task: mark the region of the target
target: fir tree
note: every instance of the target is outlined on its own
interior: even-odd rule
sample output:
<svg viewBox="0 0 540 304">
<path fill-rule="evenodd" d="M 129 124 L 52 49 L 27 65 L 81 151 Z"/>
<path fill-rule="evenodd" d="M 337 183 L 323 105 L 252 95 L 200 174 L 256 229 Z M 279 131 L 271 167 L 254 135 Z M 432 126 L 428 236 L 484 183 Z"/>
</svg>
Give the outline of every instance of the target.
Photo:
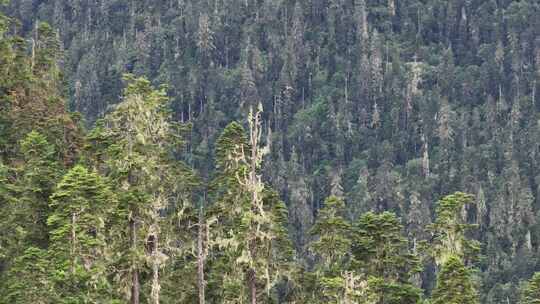
<svg viewBox="0 0 540 304">
<path fill-rule="evenodd" d="M 321 209 L 317 219 L 311 230 L 311 234 L 319 238 L 310 245 L 312 252 L 320 259 L 314 273 L 314 292 L 314 300 L 323 302 L 330 301 L 333 303 L 341 303 L 345 300 L 347 296 L 345 292 L 345 279 L 343 276 L 343 272 L 348 269 L 349 255 L 351 244 L 351 225 L 344 219 L 345 205 L 342 199 L 330 195 L 325 201 L 325 206 Z"/>
<path fill-rule="evenodd" d="M 248 118 L 250 128 L 248 138 L 243 134 L 242 129 L 238 124 L 232 123 L 225 130 L 219 140 L 216 149 L 218 168 L 223 170 L 218 176 L 216 190 L 223 195 L 217 197 L 216 208 L 222 213 L 217 215 L 217 224 L 222 226 L 215 230 L 214 247 L 224 251 L 215 262 L 214 266 L 222 272 L 219 276 L 212 279 L 221 281 L 223 285 L 222 297 L 225 303 L 236 303 L 236 301 L 249 301 L 255 303 L 271 297 L 271 290 L 285 273 L 288 257 L 291 253 L 284 239 L 283 206 L 276 196 L 269 191 L 261 180 L 259 169 L 266 150 L 260 145 L 261 129 L 260 115 L 262 108 L 256 112 L 250 111 Z"/>
<path fill-rule="evenodd" d="M 49 256 L 46 250 L 34 247 L 28 247 L 22 254 L 14 259 L 13 263 L 6 274 L 3 289 L 4 292 L 1 297 L 0 303 L 4 304 L 12 303 L 16 304 L 31 303 L 40 303 L 47 304 L 60 303 L 61 300 L 54 288 L 54 284 L 50 274 L 52 264 L 49 259 Z"/>
<path fill-rule="evenodd" d="M 410 246 L 403 234 L 403 227 L 395 214 L 388 212 L 377 214 L 369 212 L 361 216 L 354 229 L 354 243 L 352 251 L 354 257 L 353 264 L 358 268 L 357 272 L 362 273 L 368 277 L 368 289 L 372 296 L 376 299 L 376 303 L 418 303 L 422 291 L 411 283 L 411 279 L 414 274 L 420 271 L 419 258 L 409 250 Z"/>
<path fill-rule="evenodd" d="M 211 246 L 218 249 L 210 251 L 209 293 L 214 297 L 223 298 L 224 303 L 231 302 L 235 299 L 247 301 L 247 295 L 244 289 L 243 278 L 238 276 L 238 270 L 235 263 L 236 253 L 226 242 L 234 238 L 235 230 L 239 228 L 239 214 L 241 210 L 237 200 L 241 192 L 241 187 L 237 178 L 244 166 L 242 159 L 245 151 L 249 151 L 245 130 L 238 122 L 231 122 L 225 127 L 217 141 L 215 150 L 217 171 L 210 185 L 211 189 L 210 195 L 215 203 L 210 207 L 209 214 L 219 226 L 210 228 L 211 236 Z"/>
<path fill-rule="evenodd" d="M 61 180 L 52 196 L 50 205 L 53 210 L 47 221 L 51 229 L 50 235 L 51 243 L 49 247 L 49 254 L 53 264 L 52 275 L 56 287 L 54 291 L 60 295 L 61 303 L 98 303 L 102 301 L 112 301 L 108 276 L 107 265 L 110 254 L 107 243 L 111 241 L 107 231 L 110 220 L 108 216 L 116 209 L 116 202 L 112 192 L 102 177 L 80 166 L 75 166 Z"/>
<path fill-rule="evenodd" d="M 172 158 L 173 148 L 179 144 L 174 126 L 170 121 L 167 105 L 169 100 L 163 87 L 155 90 L 147 79 L 126 75 L 127 86 L 124 93 L 124 101 L 104 119 L 105 126 L 93 133 L 94 143 L 107 148 L 107 153 L 97 158 L 105 161 L 105 167 L 116 187 L 121 190 L 119 194 L 120 207 L 114 227 L 115 235 L 115 245 L 119 252 L 115 257 L 119 268 L 126 270 L 119 273 L 117 278 L 119 286 L 129 286 L 129 291 L 122 289 L 132 304 L 140 303 L 141 284 L 146 283 L 145 287 L 149 289 L 152 303 L 159 303 L 161 285 L 160 270 L 178 248 L 168 248 L 170 243 L 178 237 L 168 233 L 179 227 L 171 225 L 171 220 L 177 215 L 181 217 L 188 216 L 191 211 L 190 192 L 196 182 L 190 169 Z M 149 270 L 152 278 L 145 282 L 141 282 L 141 272 Z M 119 253 L 128 252 L 127 257 Z M 99 151 L 99 146 L 92 150 Z"/>
<path fill-rule="evenodd" d="M 477 243 L 466 238 L 465 231 L 473 226 L 467 223 L 464 212 L 466 205 L 471 203 L 474 196 L 460 192 L 446 196 L 439 201 L 436 211 L 437 215 L 435 222 L 430 228 L 434 234 L 433 247 L 433 252 L 436 262 L 441 268 L 437 276 L 437 284 L 432 294 L 431 300 L 434 304 L 451 303 L 460 303 L 471 304 L 478 303 L 477 290 L 471 273 L 471 269 L 463 262 L 466 258 L 471 259 L 478 248 Z"/>
<path fill-rule="evenodd" d="M 460 192 L 443 197 L 438 203 L 436 210 L 437 217 L 435 221 L 429 228 L 432 232 L 434 237 L 432 250 L 437 263 L 441 265 L 445 263 L 448 257 L 454 255 L 463 258 L 472 258 L 478 252 L 479 248 L 478 242 L 474 240 L 469 240 L 466 235 L 466 230 L 476 227 L 476 225 L 467 223 L 466 212 L 467 205 L 472 203 L 474 196 Z"/>
<path fill-rule="evenodd" d="M 433 291 L 431 303 L 436 304 L 473 304 L 478 303 L 477 294 L 473 281 L 471 271 L 463 263 L 460 257 L 454 255 L 450 255 L 442 266 L 437 278 L 437 285 Z"/>
<path fill-rule="evenodd" d="M 48 235 L 47 218 L 50 213 L 50 207 L 48 206 L 49 198 L 58 179 L 61 173 L 60 167 L 55 158 L 55 151 L 53 146 L 46 140 L 45 136 L 36 131 L 32 131 L 21 141 L 20 146 L 24 165 L 19 168 L 20 171 L 19 176 L 14 185 L 17 192 L 16 199 L 12 204 L 11 209 L 12 214 L 17 233 L 14 237 L 20 240 L 22 248 L 31 245 L 42 248 L 46 248 L 48 241 Z"/>
</svg>

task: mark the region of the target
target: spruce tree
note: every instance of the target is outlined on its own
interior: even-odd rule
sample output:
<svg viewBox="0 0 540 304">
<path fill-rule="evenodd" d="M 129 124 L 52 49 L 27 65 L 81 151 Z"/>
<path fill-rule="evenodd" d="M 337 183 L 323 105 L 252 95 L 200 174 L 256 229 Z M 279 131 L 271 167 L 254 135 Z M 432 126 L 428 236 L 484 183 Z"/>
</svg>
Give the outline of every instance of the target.
<svg viewBox="0 0 540 304">
<path fill-rule="evenodd" d="M 21 165 L 16 167 L 15 171 L 17 178 L 12 178 L 10 189 L 13 193 L 12 200 L 8 207 L 13 227 L 14 234 L 9 237 L 14 240 L 12 249 L 16 252 L 22 253 L 27 246 L 33 246 L 41 248 L 47 248 L 49 235 L 48 237 L 47 217 L 50 215 L 49 198 L 58 179 L 61 173 L 60 167 L 55 158 L 55 151 L 53 146 L 46 140 L 45 136 L 35 131 L 31 131 L 20 143 L 21 156 L 23 161 Z"/>
<path fill-rule="evenodd" d="M 241 160 L 245 151 L 249 151 L 245 129 L 237 122 L 231 122 L 225 127 L 217 141 L 215 151 L 216 173 L 210 184 L 210 197 L 214 202 L 208 212 L 211 222 L 216 222 L 216 227 L 209 227 L 211 235 L 210 240 L 212 247 L 210 253 L 208 287 L 210 298 L 222 298 L 224 303 L 239 301 L 249 301 L 242 277 L 237 274 L 242 272 L 235 263 L 237 252 L 228 244 L 235 238 L 236 230 L 240 227 L 239 218 L 241 211 L 237 198 L 241 195 L 241 186 L 237 177 L 243 169 L 244 164 Z"/>
<path fill-rule="evenodd" d="M 436 304 L 474 304 L 478 303 L 477 294 L 470 269 L 464 265 L 462 259 L 455 255 L 450 255 L 442 266 L 442 267 L 437 276 L 437 284 L 434 290 L 433 290 L 431 303 Z"/>
<path fill-rule="evenodd" d="M 384 212 L 379 214 L 368 212 L 361 216 L 354 227 L 354 243 L 352 247 L 352 252 L 354 259 L 352 263 L 357 272 L 366 275 L 368 279 L 367 289 L 369 294 L 376 299 L 375 303 L 418 303 L 422 291 L 411 283 L 411 279 L 414 274 L 420 271 L 419 258 L 409 250 L 410 246 L 407 240 L 403 235 L 403 227 L 396 215 L 390 212 Z"/>
<path fill-rule="evenodd" d="M 52 278 L 55 284 L 55 291 L 61 298 L 60 303 L 95 303 L 112 301 L 107 267 L 111 249 L 108 245 L 111 240 L 108 229 L 110 224 L 110 216 L 116 208 L 116 200 L 106 181 L 95 172 L 90 172 L 82 166 L 75 166 L 61 180 L 52 196 L 50 205 L 52 212 L 47 221 L 51 230 L 50 237 L 49 255 L 52 263 Z"/>
<path fill-rule="evenodd" d="M 119 208 L 113 229 L 117 254 L 114 258 L 120 271 L 116 274 L 116 284 L 123 287 L 124 296 L 133 304 L 140 303 L 141 285 L 147 291 L 152 303 L 159 303 L 162 278 L 159 272 L 170 258 L 179 248 L 170 244 L 182 243 L 179 237 L 170 233 L 179 227 L 172 225 L 174 216 L 188 217 L 191 212 L 190 192 L 196 182 L 191 171 L 188 167 L 174 159 L 172 153 L 179 143 L 179 138 L 171 121 L 165 87 L 155 89 L 147 79 L 126 75 L 127 86 L 124 92 L 124 99 L 115 110 L 104 118 L 103 124 L 98 125 L 91 138 L 92 142 L 89 152 L 95 151 L 99 153 L 89 157 L 90 162 L 99 162 L 93 166 L 101 167 L 107 173 L 119 191 Z M 150 272 L 150 278 L 142 282 L 142 272 Z M 106 149 L 106 153 L 102 153 L 100 149 Z M 104 166 L 98 164 L 103 161 Z"/>
<path fill-rule="evenodd" d="M 467 218 L 463 212 L 468 204 L 472 203 L 473 196 L 462 192 L 457 192 L 444 197 L 438 202 L 436 213 L 437 217 L 433 225 L 429 227 L 434 235 L 434 239 L 431 246 L 433 246 L 433 254 L 436 262 L 441 268 L 437 275 L 437 284 L 432 294 L 431 299 L 432 303 L 437 304 L 447 303 L 456 304 L 460 303 L 467 304 L 473 304 L 478 303 L 478 299 L 476 287 L 469 267 L 465 265 L 464 261 L 473 257 L 474 253 L 478 250 L 478 243 L 468 239 L 465 233 L 468 228 L 475 227 L 466 222 Z"/>
<path fill-rule="evenodd" d="M 212 212 L 216 218 L 216 227 L 211 229 L 214 233 L 212 239 L 213 249 L 221 251 L 211 263 L 213 268 L 210 280 L 215 284 L 219 281 L 223 289 L 220 295 L 225 303 L 236 303 L 240 301 L 248 301 L 253 304 L 272 297 L 272 289 L 286 272 L 291 253 L 290 244 L 286 241 L 284 228 L 285 210 L 283 204 L 271 190 L 262 182 L 259 170 L 266 149 L 260 145 L 261 129 L 260 117 L 262 108 L 256 112 L 250 111 L 248 118 L 249 128 L 249 137 L 245 136 L 243 129 L 238 123 L 231 123 L 225 129 L 216 147 L 218 173 L 213 185 L 216 201 Z"/>
<path fill-rule="evenodd" d="M 34 253 L 45 250 L 49 244 L 49 228 L 47 224 L 47 218 L 50 214 L 49 199 L 59 175 L 60 171 L 54 156 L 54 147 L 48 143 L 44 136 L 33 130 L 20 142 L 21 155 L 17 165 L 14 169 L 3 165 L 0 168 L 0 215 L 2 219 L 0 226 L 3 232 L 0 237 L 0 267 L 7 270 L 0 279 L 0 288 L 9 293 L 23 292 L 17 288 L 23 286 L 18 284 L 17 274 L 22 264 L 16 264 L 26 259 L 36 259 L 37 255 L 32 253 L 25 258 L 28 249 L 34 248 Z M 13 267 L 19 267 L 19 269 L 10 269 Z M 0 297 L 4 294 L 0 290 Z M 14 296 L 9 298 L 15 300 Z"/>
<path fill-rule="evenodd" d="M 5 304 L 41 303 L 46 304 L 61 303 L 59 296 L 54 287 L 54 282 L 51 278 L 52 263 L 46 250 L 34 247 L 28 247 L 23 253 L 15 258 L 12 265 L 6 273 L 4 278 L 5 282 L 1 285 L 0 294 L 0 303 Z"/>
<path fill-rule="evenodd" d="M 315 269 L 313 281 L 309 285 L 313 284 L 315 286 L 307 286 L 311 291 L 312 296 L 311 300 L 317 303 L 322 303 L 329 301 L 332 303 L 342 303 L 347 298 L 346 289 L 346 282 L 344 276 L 344 271 L 348 270 L 349 254 L 351 247 L 351 225 L 344 217 L 345 209 L 345 205 L 342 199 L 334 196 L 329 196 L 325 201 L 324 207 L 320 211 L 318 217 L 313 226 L 310 233 L 318 238 L 310 246 L 311 252 L 313 252 L 319 260 Z"/>
<path fill-rule="evenodd" d="M 473 203 L 474 196 L 461 192 L 456 192 L 443 198 L 437 202 L 436 215 L 436 219 L 434 223 L 427 228 L 433 233 L 432 251 L 438 265 L 445 263 L 449 256 L 454 255 L 463 258 L 472 258 L 479 251 L 479 245 L 477 241 L 468 239 L 466 234 L 467 230 L 476 227 L 476 225 L 467 223 L 466 212 L 467 206 Z"/>
</svg>

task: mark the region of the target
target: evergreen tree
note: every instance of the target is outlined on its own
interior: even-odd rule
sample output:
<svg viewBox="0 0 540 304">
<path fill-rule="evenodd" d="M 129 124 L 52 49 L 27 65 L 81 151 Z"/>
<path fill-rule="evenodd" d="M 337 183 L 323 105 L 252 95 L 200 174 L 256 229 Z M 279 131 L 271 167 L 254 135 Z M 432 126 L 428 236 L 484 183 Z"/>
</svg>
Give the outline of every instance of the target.
<svg viewBox="0 0 540 304">
<path fill-rule="evenodd" d="M 0 299 L 18 275 L 27 279 L 21 264 L 50 257 L 27 250 L 34 248 L 49 253 L 50 235 L 45 220 L 50 214 L 49 197 L 60 176 L 77 162 L 106 175 L 121 204 L 109 217 L 113 264 L 111 280 L 127 301 L 174 303 L 206 298 L 211 302 L 250 300 L 250 291 L 255 290 L 259 301 L 267 301 L 267 294 L 277 295 L 272 301 L 310 302 L 297 292 L 305 285 L 315 299 L 319 294 L 312 270 L 325 268 L 305 249 L 313 236 L 308 231 L 329 195 L 344 196 L 351 221 L 369 210 L 395 212 L 406 218 L 405 232 L 414 253 L 425 239 L 439 266 L 426 266 L 421 275 L 425 294 L 431 294 L 434 274 L 454 255 L 468 268 L 478 246 L 466 238 L 472 236 L 485 244 L 479 298 L 484 303 L 517 303 L 518 285 L 538 263 L 538 224 L 536 215 L 540 190 L 540 131 L 538 127 L 540 59 L 540 4 L 535 0 L 507 1 L 422 1 L 308 0 L 289 1 L 253 0 L 202 1 L 194 0 L 170 1 L 159 0 L 67 1 L 0 0 L 0 158 L 5 167 L 0 183 Z M 290 209 L 289 225 L 297 251 L 297 278 L 266 284 L 260 268 L 238 259 L 249 241 L 260 237 L 252 233 L 262 212 L 248 210 L 262 197 L 266 214 L 284 214 L 283 203 Z M 250 137 L 245 135 L 244 155 L 226 172 L 213 166 L 218 154 L 212 152 L 224 123 L 238 119 L 245 107 L 259 102 L 272 111 L 262 114 L 270 153 L 256 175 L 269 182 L 259 196 L 252 197 L 254 184 Z M 356 237 L 350 239 L 354 246 L 339 274 L 338 289 L 352 301 L 386 301 L 409 281 L 403 269 L 393 277 L 388 275 L 398 266 L 378 262 L 379 271 L 365 268 L 370 258 L 354 252 Z M 457 189 L 477 194 L 478 206 L 448 207 L 457 221 L 436 220 L 431 240 L 424 229 L 437 205 L 433 199 Z M 197 182 L 192 169 L 214 178 L 201 226 L 192 201 L 206 201 L 205 194 L 191 191 Z M 147 89 L 123 96 L 123 103 L 115 105 L 122 94 L 122 74 L 128 72 L 148 76 Z M 49 147 L 28 158 L 21 144 L 33 130 L 38 131 Z M 152 83 L 168 83 L 167 99 L 155 110 Z M 372 246 L 393 252 L 388 260 L 407 254 L 393 239 L 389 244 Z M 207 227 L 208 258 L 198 247 L 199 227 Z M 83 117 L 91 129 L 86 150 L 81 156 Z M 183 134 L 171 126 L 174 119 L 190 125 L 189 132 Z M 209 284 L 204 297 L 197 296 L 198 276 Z M 167 117 L 167 136 L 158 135 L 161 117 Z M 246 249 L 252 260 L 259 260 L 263 251 Z M 465 231 L 470 221 L 482 227 L 474 234 Z M 171 143 L 181 134 L 188 137 L 186 146 Z M 255 272 L 257 285 L 246 284 Z M 276 232 L 284 233 L 282 225 L 274 225 Z M 261 291 L 270 285 L 274 287 L 268 294 Z M 109 113 L 98 125 L 94 121 Z M 137 94 L 143 102 L 134 102 Z"/>
<path fill-rule="evenodd" d="M 93 132 L 94 144 L 106 147 L 107 153 L 98 158 L 106 163 L 106 169 L 115 185 L 120 191 L 119 195 L 120 207 L 114 227 L 116 253 L 115 258 L 118 268 L 124 270 L 117 273 L 117 284 L 128 287 L 121 288 L 132 304 L 140 303 L 141 284 L 150 290 L 151 303 L 159 303 L 161 285 L 160 270 L 178 248 L 169 248 L 169 244 L 180 237 L 168 233 L 179 227 L 171 224 L 174 217 L 188 216 L 191 211 L 190 192 L 196 182 L 190 169 L 172 158 L 172 152 L 181 142 L 181 138 L 177 138 L 174 125 L 170 122 L 165 87 L 155 90 L 147 79 L 126 75 L 127 86 L 124 95 L 124 101 L 104 119 L 105 126 Z M 152 279 L 141 283 L 141 275 L 142 271 L 149 271 Z M 180 223 L 183 218 L 177 218 Z"/>
<path fill-rule="evenodd" d="M 478 303 L 478 299 L 476 287 L 470 269 L 463 262 L 465 258 L 470 259 L 477 249 L 477 243 L 467 239 L 465 233 L 472 226 L 466 223 L 466 205 L 472 202 L 473 196 L 460 192 L 446 196 L 439 201 L 436 211 L 437 217 L 434 224 L 430 227 L 434 233 L 434 239 L 433 244 L 436 263 L 442 267 L 437 275 L 437 284 L 432 294 L 432 302 L 436 304 L 441 303 Z"/>
<path fill-rule="evenodd" d="M 449 256 L 455 255 L 459 257 L 468 259 L 473 258 L 479 249 L 479 245 L 477 241 L 468 239 L 466 234 L 467 230 L 477 226 L 476 225 L 467 223 L 467 205 L 472 203 L 474 196 L 460 192 L 443 197 L 438 203 L 436 210 L 436 220 L 429 228 L 433 234 L 433 253 L 436 260 L 437 264 L 441 265 L 445 263 Z"/>
<path fill-rule="evenodd" d="M 209 215 L 215 219 L 217 227 L 209 227 L 211 235 L 210 241 L 212 247 L 218 250 L 210 250 L 209 265 L 209 293 L 212 298 L 222 298 L 224 303 L 233 302 L 237 299 L 247 301 L 247 295 L 244 289 L 243 278 L 238 276 L 239 271 L 235 264 L 236 252 L 228 247 L 228 243 L 221 244 L 221 240 L 232 240 L 239 226 L 239 214 L 241 210 L 238 206 L 237 199 L 241 190 L 237 175 L 241 173 L 243 163 L 240 161 L 244 153 L 249 150 L 244 128 L 238 122 L 231 122 L 224 129 L 216 143 L 215 153 L 216 157 L 216 174 L 210 185 L 211 189 L 210 194 L 214 202 L 209 211 Z"/>
<path fill-rule="evenodd" d="M 526 282 L 526 283 L 523 287 L 521 293 L 521 299 L 520 303 L 525 304 L 535 304 L 540 303 L 540 273 L 536 272 L 530 280 Z"/>
<path fill-rule="evenodd" d="M 461 258 L 455 255 L 450 255 L 442 266 L 437 278 L 437 284 L 434 290 L 433 290 L 431 303 L 436 304 L 441 304 L 445 303 L 452 304 L 473 304 L 478 303 L 477 294 L 470 269 L 465 266 L 462 261 Z"/>
<path fill-rule="evenodd" d="M 259 170 L 266 150 L 260 145 L 261 129 L 261 108 L 256 112 L 250 111 L 248 118 L 250 128 L 248 139 L 238 123 L 229 124 L 220 138 L 216 147 L 217 167 L 222 170 L 217 176 L 214 192 L 222 195 L 217 197 L 215 209 L 220 211 L 216 219 L 219 226 L 214 229 L 213 243 L 216 249 L 222 251 L 212 263 L 214 268 L 211 280 L 221 282 L 223 288 L 221 296 L 224 303 L 237 303 L 237 301 L 249 301 L 255 303 L 269 299 L 273 288 L 286 273 L 288 260 L 291 254 L 284 229 L 284 205 L 262 182 Z"/>
<path fill-rule="evenodd" d="M 116 207 L 116 202 L 112 192 L 102 177 L 80 166 L 75 166 L 61 180 L 52 196 L 50 205 L 53 210 L 47 221 L 51 229 L 50 235 L 51 243 L 49 247 L 49 254 L 52 263 L 51 276 L 55 284 L 55 292 L 59 295 L 61 303 L 98 303 L 112 300 L 107 268 L 107 264 L 111 254 L 110 249 L 107 244 L 111 241 L 108 231 L 110 220 L 109 216 L 113 213 Z"/>
<path fill-rule="evenodd" d="M 41 303 L 45 304 L 60 303 L 62 302 L 55 290 L 53 280 L 51 280 L 51 264 L 48 254 L 46 250 L 34 247 L 28 247 L 23 253 L 15 258 L 11 266 L 5 276 L 5 281 L 1 295 L 0 303 L 4 304 L 13 303 Z"/>
<path fill-rule="evenodd" d="M 24 161 L 24 166 L 21 167 L 21 172 L 20 177 L 17 181 L 18 198 L 12 210 L 21 235 L 25 239 L 27 244 L 31 244 L 43 248 L 47 246 L 48 237 L 47 218 L 50 213 L 50 209 L 48 205 L 50 195 L 51 195 L 56 182 L 61 174 L 60 168 L 55 159 L 55 152 L 54 147 L 50 144 L 43 135 L 35 131 L 31 131 L 21 142 L 20 146 Z"/>
<path fill-rule="evenodd" d="M 332 303 L 343 303 L 350 295 L 346 294 L 346 281 L 344 277 L 344 271 L 348 270 L 349 254 L 351 247 L 351 225 L 344 219 L 345 206 L 343 200 L 334 196 L 330 196 L 325 201 L 325 206 L 321 209 L 317 219 L 312 227 L 311 234 L 319 238 L 310 245 L 311 250 L 319 260 L 315 269 L 312 291 L 313 296 L 310 300 L 322 303 L 329 301 Z"/>
<path fill-rule="evenodd" d="M 369 212 L 361 216 L 354 229 L 354 244 L 352 250 L 354 258 L 353 263 L 358 269 L 357 273 L 362 273 L 368 277 L 368 287 L 372 295 L 376 299 L 375 303 L 419 303 L 422 291 L 411 283 L 411 279 L 414 274 L 420 271 L 419 258 L 412 252 L 406 239 L 403 235 L 403 227 L 395 214 L 388 212 L 377 214 Z"/>
</svg>

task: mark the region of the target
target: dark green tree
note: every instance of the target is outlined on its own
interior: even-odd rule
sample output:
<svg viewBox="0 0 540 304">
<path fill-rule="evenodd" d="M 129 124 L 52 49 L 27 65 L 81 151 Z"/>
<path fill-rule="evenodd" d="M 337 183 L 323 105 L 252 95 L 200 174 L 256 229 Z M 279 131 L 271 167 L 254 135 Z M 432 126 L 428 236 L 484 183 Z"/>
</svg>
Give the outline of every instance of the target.
<svg viewBox="0 0 540 304">
<path fill-rule="evenodd" d="M 431 303 L 436 304 L 472 304 L 479 303 L 476 290 L 470 269 L 464 265 L 461 258 L 455 255 L 450 255 L 442 266 L 437 278 L 437 284 L 431 296 Z"/>
<path fill-rule="evenodd" d="M 317 303 L 323 303 L 329 301 L 332 303 L 341 303 L 347 299 L 350 301 L 351 296 L 348 292 L 344 271 L 348 270 L 349 257 L 352 243 L 351 238 L 351 224 L 344 218 L 345 210 L 345 205 L 342 199 L 334 196 L 330 196 L 325 201 L 324 207 L 320 211 L 318 216 L 310 232 L 317 239 L 310 244 L 310 249 L 315 255 L 318 260 L 314 272 L 312 282 L 313 286 L 304 286 L 309 289 L 313 289 L 311 301 L 317 301 Z"/>
<path fill-rule="evenodd" d="M 412 276 L 420 271 L 419 258 L 415 253 L 411 252 L 409 243 L 403 235 L 403 227 L 395 214 L 390 212 L 377 213 L 369 212 L 362 215 L 357 222 L 354 229 L 354 243 L 352 248 L 353 262 L 358 273 L 362 273 L 368 277 L 368 287 L 369 291 L 375 299 L 375 303 L 419 303 L 422 291 L 411 283 Z"/>
</svg>

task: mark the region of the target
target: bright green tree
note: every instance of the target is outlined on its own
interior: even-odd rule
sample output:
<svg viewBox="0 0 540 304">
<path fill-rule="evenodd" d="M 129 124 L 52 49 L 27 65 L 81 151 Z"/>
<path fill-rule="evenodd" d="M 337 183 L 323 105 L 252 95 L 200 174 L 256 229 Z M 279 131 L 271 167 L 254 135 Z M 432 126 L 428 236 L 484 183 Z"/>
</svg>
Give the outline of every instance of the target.
<svg viewBox="0 0 540 304">
<path fill-rule="evenodd" d="M 1 295 L 0 303 L 5 304 L 12 304 L 34 303 L 47 304 L 60 303 L 60 299 L 54 289 L 53 281 L 50 277 L 51 269 L 51 264 L 48 254 L 46 250 L 34 247 L 29 247 L 20 255 L 14 259 L 13 263 L 6 274 L 6 284 L 3 288 Z"/>
<path fill-rule="evenodd" d="M 521 299 L 520 303 L 523 304 L 539 304 L 540 302 L 540 272 L 536 272 L 531 279 L 526 282 L 522 289 L 521 294 Z"/>
<path fill-rule="evenodd" d="M 43 248 L 46 248 L 48 237 L 48 230 L 46 222 L 49 211 L 48 201 L 56 182 L 61 174 L 60 168 L 55 158 L 55 151 L 53 146 L 46 140 L 45 136 L 36 131 L 32 131 L 22 140 L 20 145 L 23 156 L 24 162 L 20 169 L 20 178 L 16 181 L 18 191 L 17 198 L 12 210 L 19 228 L 18 230 L 22 237 L 26 239 L 28 244 L 34 244 Z"/>
<path fill-rule="evenodd" d="M 75 166 L 61 180 L 51 198 L 51 205 L 52 212 L 47 221 L 51 230 L 50 235 L 49 255 L 52 262 L 52 278 L 55 283 L 55 290 L 61 298 L 61 303 L 101 303 L 110 301 L 111 290 L 108 278 L 107 264 L 110 257 L 110 248 L 107 244 L 111 241 L 108 230 L 110 222 L 109 216 L 113 213 L 116 207 L 116 200 L 106 181 L 95 172 L 90 172 L 82 166 Z"/>
<path fill-rule="evenodd" d="M 54 149 L 40 133 L 32 131 L 20 142 L 21 160 L 14 169 L 1 165 L 0 170 L 0 198 L 2 222 L 0 225 L 3 232 L 0 238 L 0 260 L 6 269 L 8 269 L 1 281 L 0 288 L 7 288 L 6 291 L 10 293 L 22 293 L 23 291 L 16 288 L 23 286 L 18 284 L 19 280 L 18 275 L 21 266 L 20 262 L 26 259 L 35 259 L 36 255 L 32 253 L 25 258 L 27 249 L 32 248 L 36 250 L 45 250 L 49 243 L 49 228 L 47 224 L 47 218 L 50 214 L 49 199 L 60 172 L 54 157 Z"/>
</svg>

